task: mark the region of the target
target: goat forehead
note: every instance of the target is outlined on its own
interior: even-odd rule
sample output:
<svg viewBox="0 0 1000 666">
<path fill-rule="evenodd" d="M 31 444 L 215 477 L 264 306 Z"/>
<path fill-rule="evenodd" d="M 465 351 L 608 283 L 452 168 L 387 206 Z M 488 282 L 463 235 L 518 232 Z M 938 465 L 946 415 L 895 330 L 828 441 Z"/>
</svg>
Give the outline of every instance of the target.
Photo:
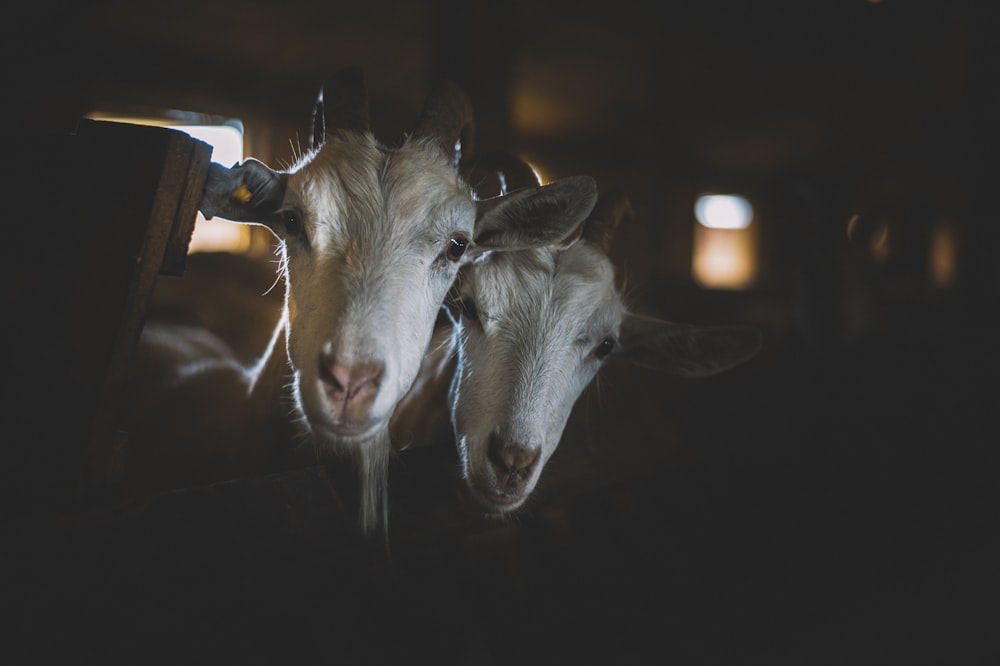
<svg viewBox="0 0 1000 666">
<path fill-rule="evenodd" d="M 395 150 L 384 147 L 366 133 L 335 134 L 307 161 L 289 173 L 287 205 L 299 205 L 306 213 L 317 244 L 345 242 L 363 246 L 367 240 L 382 243 L 392 238 L 436 241 L 458 230 L 471 235 L 475 220 L 475 208 L 471 195 L 453 167 L 436 147 L 416 141 L 407 143 Z"/>
<path fill-rule="evenodd" d="M 401 148 L 389 154 L 383 178 L 383 186 L 386 193 L 386 204 L 391 213 L 399 219 L 420 219 L 443 207 L 458 206 L 463 216 L 460 222 L 470 232 L 474 222 L 475 208 L 471 192 L 460 179 L 457 171 L 436 146 L 422 141 L 414 140 L 404 144 Z"/>
<path fill-rule="evenodd" d="M 494 316 L 519 313 L 532 319 L 544 316 L 570 324 L 596 318 L 610 325 L 621 313 L 623 306 L 615 288 L 613 267 L 607 258 L 590 248 L 575 248 L 562 252 L 545 249 L 492 254 L 489 261 L 477 266 L 471 275 L 470 288 L 481 308 Z"/>
</svg>

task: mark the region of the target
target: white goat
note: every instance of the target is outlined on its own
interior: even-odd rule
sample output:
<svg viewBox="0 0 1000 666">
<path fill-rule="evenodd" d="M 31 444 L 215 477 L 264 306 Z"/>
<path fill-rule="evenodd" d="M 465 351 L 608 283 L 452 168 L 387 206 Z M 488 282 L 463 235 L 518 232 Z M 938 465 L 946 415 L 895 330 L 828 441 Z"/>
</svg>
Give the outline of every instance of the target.
<svg viewBox="0 0 1000 666">
<path fill-rule="evenodd" d="M 504 514 L 521 507 L 531 495 L 546 464 L 557 447 L 576 400 L 606 361 L 620 360 L 680 377 L 709 376 L 741 364 L 758 352 L 762 341 L 758 330 L 750 326 L 696 326 L 676 324 L 630 312 L 615 283 L 615 271 L 607 251 L 619 222 L 632 211 L 626 196 L 601 196 L 588 220 L 564 241 L 547 247 L 508 253 L 488 253 L 461 269 L 451 297 L 455 340 L 439 354 L 452 353 L 451 364 L 427 361 L 427 370 L 441 380 L 451 376 L 448 401 L 463 477 L 472 496 L 492 514 Z M 401 429 L 415 427 L 403 412 L 393 422 Z M 506 184 L 517 184 L 507 170 Z"/>
<path fill-rule="evenodd" d="M 308 443 L 317 459 L 345 454 L 353 458 L 359 474 L 361 527 L 366 533 L 386 526 L 386 471 L 390 450 L 388 419 L 416 376 L 442 302 L 461 264 L 491 251 L 522 249 L 552 243 L 585 218 L 596 199 L 596 182 L 583 175 L 478 202 L 456 169 L 462 138 L 471 131 L 471 107 L 460 88 L 446 82 L 427 98 L 415 131 L 395 149 L 381 144 L 369 131 L 367 101 L 360 73 L 352 68 L 329 81 L 318 99 L 312 147 L 288 170 L 276 171 L 251 158 L 230 169 L 212 163 L 201 208 L 206 216 L 267 226 L 279 240 L 278 258 L 286 289 L 282 314 L 266 349 L 251 367 L 241 365 L 218 338 L 199 328 L 146 325 L 136 356 L 137 374 L 153 382 L 153 390 L 136 397 L 128 477 L 141 492 L 283 468 L 298 444 Z"/>
</svg>

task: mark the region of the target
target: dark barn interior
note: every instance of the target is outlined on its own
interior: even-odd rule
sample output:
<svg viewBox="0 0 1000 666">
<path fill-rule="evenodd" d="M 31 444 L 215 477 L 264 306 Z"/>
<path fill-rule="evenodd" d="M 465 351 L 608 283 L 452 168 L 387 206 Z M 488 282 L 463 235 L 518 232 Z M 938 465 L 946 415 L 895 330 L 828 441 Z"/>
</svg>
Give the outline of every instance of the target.
<svg viewBox="0 0 1000 666">
<path fill-rule="evenodd" d="M 420 2 L 104 1 L 18 3 L 4 11 L 3 181 L 6 193 L 5 385 L 4 542 L 4 663 L 634 664 L 1000 664 L 997 493 L 999 226 L 995 200 L 999 70 L 990 3 L 853 0 L 754 3 Z M 159 238 L 174 272 L 138 260 L 151 205 L 182 225 L 193 223 L 190 174 L 206 164 L 200 147 L 132 131 L 89 127 L 83 118 L 101 110 L 176 109 L 243 122 L 247 154 L 279 167 L 291 161 L 323 79 L 351 64 L 364 70 L 375 133 L 389 142 L 401 139 L 434 81 L 451 78 L 468 92 L 476 112 L 476 150 L 507 150 L 531 159 L 548 178 L 592 174 L 601 190 L 627 192 L 636 214 L 613 248 L 634 309 L 679 322 L 755 324 L 763 331 L 763 351 L 745 365 L 708 380 L 675 380 L 641 369 L 608 366 L 581 397 L 535 498 L 516 520 L 480 516 L 460 493 L 451 446 L 402 451 L 392 466 L 389 540 L 369 542 L 355 533 L 350 482 L 336 469 L 319 468 L 179 490 L 125 504 L 95 490 L 95 455 L 112 431 L 103 420 L 156 284 L 185 279 L 184 251 Z M 756 267 L 751 284 L 717 289 L 693 279 L 694 199 L 706 190 L 742 192 L 754 205 Z"/>
</svg>

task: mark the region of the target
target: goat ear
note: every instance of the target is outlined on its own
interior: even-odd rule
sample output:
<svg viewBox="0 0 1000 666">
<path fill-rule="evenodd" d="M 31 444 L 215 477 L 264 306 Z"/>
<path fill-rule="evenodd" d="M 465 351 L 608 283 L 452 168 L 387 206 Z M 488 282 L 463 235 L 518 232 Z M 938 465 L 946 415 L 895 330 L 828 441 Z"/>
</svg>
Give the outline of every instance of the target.
<svg viewBox="0 0 1000 666">
<path fill-rule="evenodd" d="M 740 325 L 701 326 L 674 323 L 629 313 L 623 321 L 619 337 L 620 349 L 609 358 L 658 371 L 672 376 L 683 377 L 704 377 L 718 374 L 746 362 L 758 353 L 762 345 L 761 331 L 754 326 Z"/>
<path fill-rule="evenodd" d="M 571 236 L 591 211 L 597 199 L 597 183 L 591 176 L 575 176 L 561 179 L 540 187 L 528 187 L 506 195 L 478 201 L 473 254 L 494 250 L 515 250 L 553 245 Z"/>
<path fill-rule="evenodd" d="M 327 132 L 337 128 L 365 131 L 370 130 L 370 114 L 367 91 L 362 72 L 359 67 L 347 67 L 327 79 L 318 94 L 312 120 L 312 130 L 310 138 L 312 148 L 317 148 L 325 141 Z"/>
<path fill-rule="evenodd" d="M 464 90 L 454 82 L 445 80 L 438 83 L 426 99 L 420 113 L 413 135 L 433 138 L 457 168 L 463 154 L 472 154 L 474 147 L 474 116 L 471 102 Z"/>
<path fill-rule="evenodd" d="M 285 191 L 287 176 L 271 169 L 256 159 L 249 158 L 241 164 L 226 168 L 216 163 L 210 163 L 199 209 L 207 219 L 217 216 L 237 222 L 269 223 L 282 205 Z"/>
</svg>

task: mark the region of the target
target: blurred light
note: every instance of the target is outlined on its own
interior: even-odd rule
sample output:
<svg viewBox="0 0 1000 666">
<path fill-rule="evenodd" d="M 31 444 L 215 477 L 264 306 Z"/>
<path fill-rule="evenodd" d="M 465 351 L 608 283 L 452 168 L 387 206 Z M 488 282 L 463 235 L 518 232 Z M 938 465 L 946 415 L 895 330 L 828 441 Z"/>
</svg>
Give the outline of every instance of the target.
<svg viewBox="0 0 1000 666">
<path fill-rule="evenodd" d="M 942 223 L 933 230 L 929 250 L 929 267 L 930 277 L 933 284 L 940 287 L 947 287 L 952 285 L 955 281 L 957 273 L 957 239 L 953 227 Z"/>
<path fill-rule="evenodd" d="M 511 122 L 518 134 L 531 136 L 550 137 L 569 136 L 588 133 L 599 127 L 602 119 L 600 107 L 594 104 L 572 103 L 564 93 L 572 88 L 563 88 L 561 95 L 549 89 L 527 89 L 523 84 L 512 92 L 511 115 Z"/>
<path fill-rule="evenodd" d="M 541 165 L 538 159 L 519 152 L 516 157 L 523 161 L 531 170 L 540 184 L 546 184 L 552 181 L 548 169 Z"/>
<path fill-rule="evenodd" d="M 889 230 L 888 224 L 882 222 L 874 231 L 870 239 L 869 249 L 874 259 L 879 263 L 883 263 L 888 260 L 891 253 L 891 248 Z"/>
<path fill-rule="evenodd" d="M 699 222 L 706 227 L 716 229 L 743 229 L 749 226 L 753 217 L 753 211 L 749 202 L 743 197 L 736 195 L 703 195 L 698 198 L 695 205 L 695 215 Z"/>
<path fill-rule="evenodd" d="M 525 161 L 531 169 L 539 183 L 543 185 L 547 183 L 548 181 L 544 176 L 542 172 L 536 165 L 531 162 Z"/>
<path fill-rule="evenodd" d="M 244 146 L 242 124 L 236 121 L 219 124 L 176 124 L 176 117 L 205 117 L 200 115 L 168 110 L 161 116 L 148 116 L 126 115 L 98 111 L 87 114 L 88 118 L 95 120 L 155 126 L 181 131 L 212 146 L 211 160 L 228 167 L 242 161 L 244 156 L 243 150 Z M 205 251 L 225 251 L 238 253 L 248 251 L 251 241 L 251 233 L 248 226 L 221 219 L 206 220 L 200 211 L 196 215 L 195 225 L 188 249 L 189 253 Z"/>
<path fill-rule="evenodd" d="M 847 223 L 846 230 L 847 240 L 853 240 L 853 237 L 860 219 L 860 214 L 853 214 L 849 219 Z"/>
<path fill-rule="evenodd" d="M 721 229 L 695 225 L 692 265 L 692 276 L 698 284 L 705 287 L 719 289 L 743 289 L 751 286 L 756 276 L 756 266 L 757 262 L 755 236 L 749 229 Z"/>
</svg>

